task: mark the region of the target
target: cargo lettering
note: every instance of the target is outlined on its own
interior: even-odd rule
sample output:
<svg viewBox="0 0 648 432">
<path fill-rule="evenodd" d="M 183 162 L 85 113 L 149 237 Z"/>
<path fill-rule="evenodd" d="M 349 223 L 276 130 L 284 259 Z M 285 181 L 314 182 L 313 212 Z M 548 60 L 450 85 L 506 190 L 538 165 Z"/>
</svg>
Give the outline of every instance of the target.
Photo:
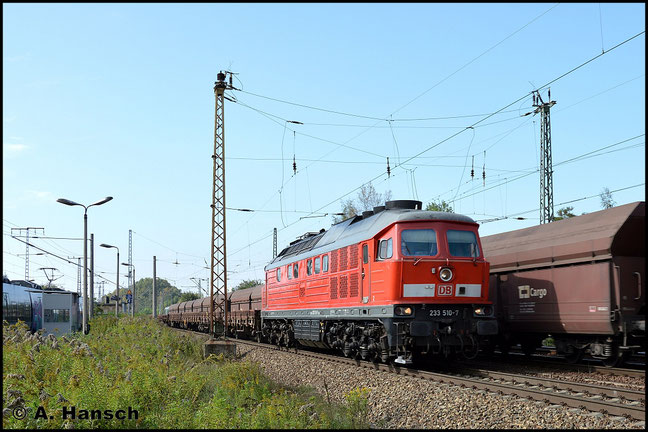
<svg viewBox="0 0 648 432">
<path fill-rule="evenodd" d="M 533 297 L 537 297 L 541 299 L 548 294 L 546 289 L 536 289 L 532 288 L 528 285 L 524 285 L 522 286 L 518 286 L 519 296 L 520 299 L 525 299 Z"/>
<path fill-rule="evenodd" d="M 547 295 L 547 290 L 545 289 L 535 289 L 531 288 L 530 291 L 530 295 L 533 297 L 537 297 L 542 298 Z"/>
</svg>

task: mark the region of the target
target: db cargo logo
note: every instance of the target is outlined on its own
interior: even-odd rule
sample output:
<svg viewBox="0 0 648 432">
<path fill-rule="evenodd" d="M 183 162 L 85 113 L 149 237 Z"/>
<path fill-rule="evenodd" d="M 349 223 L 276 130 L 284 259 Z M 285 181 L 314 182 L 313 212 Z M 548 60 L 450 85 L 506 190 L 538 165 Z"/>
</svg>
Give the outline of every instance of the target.
<svg viewBox="0 0 648 432">
<path fill-rule="evenodd" d="M 527 285 L 524 286 L 518 286 L 519 294 L 519 299 L 528 299 L 532 297 L 537 297 L 541 299 L 548 294 L 546 289 L 534 289 Z"/>
<path fill-rule="evenodd" d="M 453 292 L 453 286 L 451 285 L 439 285 L 438 288 L 438 295 L 441 296 L 451 296 Z"/>
</svg>

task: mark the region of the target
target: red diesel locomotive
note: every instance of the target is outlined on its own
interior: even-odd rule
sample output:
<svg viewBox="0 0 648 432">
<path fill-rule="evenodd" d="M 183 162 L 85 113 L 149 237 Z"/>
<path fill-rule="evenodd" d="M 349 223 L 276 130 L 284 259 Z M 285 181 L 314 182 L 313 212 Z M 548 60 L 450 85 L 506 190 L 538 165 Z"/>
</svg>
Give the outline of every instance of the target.
<svg viewBox="0 0 648 432">
<path fill-rule="evenodd" d="M 265 267 L 266 283 L 262 288 L 261 326 L 256 338 L 285 346 L 299 345 L 339 349 L 347 356 L 407 364 L 420 355 L 431 354 L 476 356 L 482 339 L 497 334 L 498 327 L 488 293 L 489 265 L 484 258 L 478 234 L 478 224 L 468 217 L 459 214 L 421 210 L 421 201 L 389 201 L 385 205 L 334 225 L 327 231 L 306 234 L 292 243 Z"/>
</svg>

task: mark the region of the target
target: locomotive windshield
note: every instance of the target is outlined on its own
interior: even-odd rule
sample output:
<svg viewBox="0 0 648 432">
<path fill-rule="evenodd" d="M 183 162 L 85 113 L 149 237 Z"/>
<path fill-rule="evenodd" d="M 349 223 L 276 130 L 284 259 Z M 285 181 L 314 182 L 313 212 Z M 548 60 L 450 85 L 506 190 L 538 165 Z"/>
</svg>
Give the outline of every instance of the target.
<svg viewBox="0 0 648 432">
<path fill-rule="evenodd" d="M 431 256 L 436 255 L 438 251 L 437 246 L 437 239 L 435 230 L 431 229 L 410 229 L 401 231 L 401 254 L 405 256 Z"/>
<path fill-rule="evenodd" d="M 448 230 L 447 235 L 448 247 L 450 255 L 457 257 L 478 257 L 480 253 L 475 233 L 471 231 L 457 230 Z"/>
</svg>

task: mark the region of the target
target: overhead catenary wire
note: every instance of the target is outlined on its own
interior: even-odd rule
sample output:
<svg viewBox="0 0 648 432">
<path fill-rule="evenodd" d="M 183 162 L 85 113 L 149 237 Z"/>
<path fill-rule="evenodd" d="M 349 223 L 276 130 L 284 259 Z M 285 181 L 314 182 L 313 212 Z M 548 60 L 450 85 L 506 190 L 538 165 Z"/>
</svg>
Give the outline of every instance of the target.
<svg viewBox="0 0 648 432">
<path fill-rule="evenodd" d="M 602 56 L 607 54 L 645 33 L 645 31 L 642 31 L 619 43 L 608 50 L 591 58 L 553 79 L 537 89 L 538 91 L 548 87 L 550 85 L 576 71 Z M 399 166 L 412 160 L 448 141 L 462 133 L 468 129 L 468 127 L 430 146 L 398 165 Z M 382 177 L 383 173 L 378 174 L 380 175 L 375 176 L 370 180 L 355 188 L 334 200 L 326 204 L 315 210 L 317 212 L 340 200 L 375 180 Z M 471 125 L 472 128 L 483 122 L 489 118 L 530 96 L 534 92 L 530 92 L 476 122 Z M 271 233 L 253 242 L 253 244 L 261 241 L 271 236 Z M 291 226 L 299 221 L 299 220 L 285 226 L 283 229 Z M 232 253 L 232 255 L 240 251 L 240 249 Z M 489 189 L 484 188 L 483 192 Z M 526 176 L 532 173 L 522 175 Z"/>
<path fill-rule="evenodd" d="M 356 151 L 372 155 L 380 158 L 384 158 L 384 156 L 370 151 L 350 146 L 345 143 L 340 143 L 336 142 L 326 139 L 301 132 L 298 132 L 291 128 L 287 129 L 291 131 L 306 137 L 336 145 L 337 146 L 347 148 Z M 279 121 L 272 118 L 275 117 L 285 123 L 289 123 L 291 121 L 266 112 L 256 108 L 244 103 L 239 100 L 235 103 L 257 112 L 272 121 L 282 126 L 287 127 L 285 124 L 281 124 Z"/>
<path fill-rule="evenodd" d="M 429 89 L 409 102 L 405 106 L 407 106 L 415 100 L 419 98 L 424 94 L 428 92 L 433 88 L 440 84 L 447 79 L 484 55 L 529 25 L 534 22 L 541 17 L 557 6 L 555 5 L 549 9 L 526 24 L 490 48 L 485 51 L 477 57 L 472 60 Z M 342 146 L 346 146 L 349 142 L 357 138 L 375 126 L 388 118 L 383 118 L 377 123 L 346 141 Z M 401 110 L 404 106 L 403 106 L 390 115 L 392 115 Z M 305 107 L 313 108 L 315 107 L 306 106 Z M 505 109 L 502 109 L 497 111 L 500 112 Z M 330 153 L 330 152 L 323 156 L 324 157 Z M 475 124 L 471 126 L 475 128 Z M 491 115 L 495 115 L 495 113 Z"/>
<path fill-rule="evenodd" d="M 557 4 L 545 11 L 492 46 L 438 82 L 399 108 L 395 111 L 391 113 L 392 116 L 424 95 L 459 72 L 485 55 L 545 15 L 559 5 Z M 374 120 L 381 122 L 386 120 L 391 116 L 383 117 L 371 116 L 349 113 L 336 110 L 321 108 L 310 105 L 293 102 L 245 91 L 241 92 L 254 96 L 283 103 L 310 109 L 339 115 Z M 417 121 L 421 119 L 398 119 L 395 121 Z"/>
<path fill-rule="evenodd" d="M 547 88 L 552 84 L 574 72 L 602 56 L 607 54 L 619 47 L 627 43 L 646 32 L 642 31 L 616 45 L 605 52 L 595 56 L 568 71 L 553 79 L 537 89 L 537 91 Z M 474 127 L 499 112 L 519 102 L 533 94 L 535 91 L 526 94 L 513 102 L 508 104 L 502 108 L 498 110 L 460 131 L 431 146 L 408 159 L 404 162 L 407 162 L 421 155 L 468 130 L 469 127 Z"/>
<path fill-rule="evenodd" d="M 536 209 L 520 212 L 505 216 L 493 218 L 493 219 L 477 220 L 475 221 L 481 224 L 503 220 L 508 219 L 515 219 L 524 214 L 537 212 L 540 209 L 536 208 Z M 570 200 L 555 204 L 556 207 L 598 197 L 600 197 L 600 194 L 598 194 Z M 630 186 L 624 187 L 609 192 L 614 193 L 635 188 L 642 186 L 645 186 L 645 182 L 643 183 L 637 184 Z"/>
<path fill-rule="evenodd" d="M 592 157 L 601 156 L 609 153 L 639 146 L 640 144 L 636 144 L 620 149 L 612 150 L 604 153 L 596 154 L 591 154 L 595 152 L 590 152 L 584 155 L 579 156 L 553 165 L 554 168 L 564 164 L 574 162 Z M 537 173 L 539 169 L 513 178 L 509 180 L 505 183 L 499 183 L 495 185 L 485 189 L 478 190 L 471 194 L 465 194 L 461 195 L 458 199 L 460 200 L 492 189 L 518 180 L 533 174 Z M 612 147 L 610 146 L 606 146 L 605 148 Z M 621 144 L 618 143 L 614 145 Z M 465 192 L 467 193 L 471 191 Z"/>
<path fill-rule="evenodd" d="M 579 158 L 593 153 L 628 141 L 644 135 L 646 134 L 641 134 L 636 136 L 599 149 L 569 160 L 560 162 L 553 166 L 556 167 L 566 163 L 575 161 Z M 362 185 L 357 187 L 335 200 L 315 210 L 316 212 L 336 202 L 361 188 L 362 187 L 381 177 L 384 174 L 380 174 Z M 512 182 L 537 172 L 537 170 L 525 173 L 506 182 L 508 183 Z M 484 188 L 474 193 L 477 194 L 501 186 L 503 182 L 489 188 Z M 272 236 L 272 233 L 269 234 L 251 243 L 251 244 L 255 244 Z M 287 225 L 285 229 L 295 224 L 301 220 L 301 218 Z M 244 248 L 234 251 L 231 255 L 233 255 L 247 248 L 249 246 L 245 246 Z M 459 197 L 459 200 L 473 195 L 469 195 Z"/>
<path fill-rule="evenodd" d="M 27 242 L 19 238 L 13 237 L 17 240 L 23 243 L 27 244 L 31 247 L 33 247 L 47 254 L 55 257 L 66 262 L 67 263 L 76 267 L 80 266 L 79 265 L 79 264 L 69 260 L 69 259 L 59 256 L 56 254 L 52 252 L 48 251 L 29 242 Z M 106 278 L 97 273 L 100 273 L 96 271 L 95 272 L 96 276 L 101 278 L 105 280 L 110 283 L 115 283 L 114 281 L 112 282 Z"/>
</svg>

